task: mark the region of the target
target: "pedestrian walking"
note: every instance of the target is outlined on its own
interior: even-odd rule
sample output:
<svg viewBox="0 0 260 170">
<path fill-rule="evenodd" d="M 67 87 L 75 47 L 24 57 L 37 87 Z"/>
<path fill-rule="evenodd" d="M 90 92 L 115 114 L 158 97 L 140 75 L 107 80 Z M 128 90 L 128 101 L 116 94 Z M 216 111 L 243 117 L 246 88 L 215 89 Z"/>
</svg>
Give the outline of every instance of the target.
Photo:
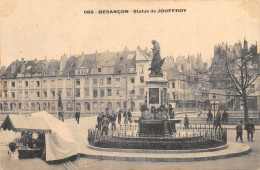
<svg viewBox="0 0 260 170">
<path fill-rule="evenodd" d="M 131 124 L 132 122 L 132 118 L 131 120 L 132 116 L 131 110 L 130 108 L 127 114 L 128 114 L 128 119 Z"/>
<path fill-rule="evenodd" d="M 63 110 L 59 109 L 58 113 L 59 121 L 60 119 L 63 123 L 64 121 L 64 114 Z"/>
<path fill-rule="evenodd" d="M 221 128 L 221 114 L 219 110 L 218 111 L 216 117 L 216 130 L 218 127 Z"/>
<path fill-rule="evenodd" d="M 170 103 L 168 107 L 169 109 L 168 108 L 170 119 L 174 119 L 174 109 L 173 109 L 171 104 Z"/>
<path fill-rule="evenodd" d="M 97 118 L 97 126 L 98 130 L 101 130 L 102 122 L 102 118 L 103 120 L 102 115 L 102 113 L 100 113 Z"/>
<path fill-rule="evenodd" d="M 124 111 L 123 115 L 124 119 L 124 124 L 128 124 L 128 118 L 127 113 L 128 115 L 127 111 Z"/>
<path fill-rule="evenodd" d="M 186 113 L 184 121 L 184 125 L 185 129 L 188 129 L 189 127 L 189 117 L 188 119 L 187 115 Z"/>
<path fill-rule="evenodd" d="M 208 121 L 212 122 L 212 119 L 213 115 L 211 111 L 210 109 L 207 115 L 207 122 L 210 122 Z"/>
<path fill-rule="evenodd" d="M 105 135 L 108 136 L 109 124 L 109 119 L 106 115 L 102 120 L 102 131 L 101 133 L 102 137 L 105 131 Z"/>
<path fill-rule="evenodd" d="M 116 123 L 116 118 L 117 116 L 114 112 L 113 110 L 112 113 L 111 118 L 112 130 L 116 130 L 116 124 L 115 121 Z"/>
<path fill-rule="evenodd" d="M 236 129 L 237 134 L 236 137 L 236 141 L 237 141 L 239 137 L 242 143 L 243 141 L 243 136 L 242 138 L 243 128 L 243 124 L 242 126 L 243 122 L 244 121 L 241 121 L 237 124 Z"/>
<path fill-rule="evenodd" d="M 80 116 L 80 112 L 78 108 L 76 110 L 75 116 L 77 124 L 79 124 Z"/>
<path fill-rule="evenodd" d="M 226 122 L 227 124 L 228 120 L 228 114 L 225 108 L 222 116 L 222 123 Z"/>
<path fill-rule="evenodd" d="M 121 124 L 121 119 L 122 113 L 121 115 L 121 110 L 119 110 L 118 115 L 118 124 Z"/>
<path fill-rule="evenodd" d="M 253 135 L 255 131 L 255 127 L 253 123 L 252 124 L 252 120 L 248 120 L 250 121 L 246 124 L 247 136 L 248 141 L 252 140 L 251 141 L 251 142 L 255 142 L 253 140 Z M 251 135 L 251 139 L 250 137 Z"/>
</svg>

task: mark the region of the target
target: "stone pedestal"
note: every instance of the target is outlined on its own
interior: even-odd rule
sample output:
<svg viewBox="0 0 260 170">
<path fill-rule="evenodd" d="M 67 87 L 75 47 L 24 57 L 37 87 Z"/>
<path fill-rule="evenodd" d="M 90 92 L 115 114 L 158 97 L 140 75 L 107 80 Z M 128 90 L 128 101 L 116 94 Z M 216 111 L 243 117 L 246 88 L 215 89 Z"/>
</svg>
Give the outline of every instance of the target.
<svg viewBox="0 0 260 170">
<path fill-rule="evenodd" d="M 147 92 L 147 104 L 148 108 L 151 108 L 153 106 L 156 108 L 160 107 L 162 105 L 166 105 L 167 103 L 167 78 L 162 76 L 150 76 L 146 82 Z"/>
</svg>

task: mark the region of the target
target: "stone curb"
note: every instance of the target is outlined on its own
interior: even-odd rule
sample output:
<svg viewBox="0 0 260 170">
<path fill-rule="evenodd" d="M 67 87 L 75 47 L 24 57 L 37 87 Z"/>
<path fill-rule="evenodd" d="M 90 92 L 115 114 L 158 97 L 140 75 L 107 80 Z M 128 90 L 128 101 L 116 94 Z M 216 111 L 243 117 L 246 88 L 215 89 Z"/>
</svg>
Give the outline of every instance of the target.
<svg viewBox="0 0 260 170">
<path fill-rule="evenodd" d="M 134 149 L 125 149 L 107 148 L 102 148 L 89 145 L 86 146 L 89 148 L 97 151 L 110 152 L 117 152 L 134 153 L 162 153 L 173 154 L 180 153 L 178 154 L 185 153 L 190 153 L 207 152 L 211 152 L 225 149 L 229 146 L 227 144 L 225 145 L 213 148 L 203 149 L 185 150 L 158 150 Z"/>
<path fill-rule="evenodd" d="M 184 154 L 188 154 L 191 156 L 189 157 L 180 157 L 180 155 L 179 155 L 175 157 L 166 157 L 163 155 L 162 155 L 155 153 L 153 155 L 149 156 L 149 155 L 145 156 L 141 156 L 137 153 L 136 152 L 136 156 L 117 156 L 118 154 L 115 156 L 111 155 L 103 155 L 101 154 L 105 152 L 99 151 L 97 151 L 97 154 L 93 154 L 81 153 L 80 156 L 82 157 L 96 159 L 103 160 L 107 160 L 126 161 L 139 161 L 158 162 L 184 162 L 201 161 L 214 160 L 219 159 L 223 159 L 233 157 L 241 156 L 249 153 L 250 151 L 251 153 L 251 149 L 249 145 L 246 145 L 244 149 L 236 152 L 230 153 L 224 153 L 217 155 L 218 150 L 214 152 L 214 155 L 210 156 L 198 156 L 194 157 L 193 155 L 188 153 L 184 153 Z"/>
</svg>

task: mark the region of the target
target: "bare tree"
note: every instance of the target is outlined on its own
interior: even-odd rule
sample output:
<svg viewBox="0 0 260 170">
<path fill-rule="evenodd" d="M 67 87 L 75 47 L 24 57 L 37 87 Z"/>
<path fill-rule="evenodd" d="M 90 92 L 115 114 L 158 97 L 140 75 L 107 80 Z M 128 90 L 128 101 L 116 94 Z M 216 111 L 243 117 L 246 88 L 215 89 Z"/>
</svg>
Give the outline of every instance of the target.
<svg viewBox="0 0 260 170">
<path fill-rule="evenodd" d="M 247 41 L 244 41 L 244 47 L 242 48 L 235 48 L 229 49 L 231 48 L 226 47 L 226 51 L 222 57 L 222 58 L 224 62 L 216 64 L 218 65 L 214 67 L 217 68 L 224 74 L 218 74 L 219 78 L 223 80 L 223 76 L 224 78 L 232 83 L 232 86 L 242 98 L 243 99 L 244 113 L 244 119 L 246 123 L 248 120 L 248 96 L 252 91 L 248 89 L 250 89 L 250 85 L 252 85 L 258 77 L 259 75 L 259 69 L 258 62 L 256 65 L 255 61 L 258 56 L 257 51 L 257 45 L 252 45 L 249 51 L 247 45 Z"/>
</svg>

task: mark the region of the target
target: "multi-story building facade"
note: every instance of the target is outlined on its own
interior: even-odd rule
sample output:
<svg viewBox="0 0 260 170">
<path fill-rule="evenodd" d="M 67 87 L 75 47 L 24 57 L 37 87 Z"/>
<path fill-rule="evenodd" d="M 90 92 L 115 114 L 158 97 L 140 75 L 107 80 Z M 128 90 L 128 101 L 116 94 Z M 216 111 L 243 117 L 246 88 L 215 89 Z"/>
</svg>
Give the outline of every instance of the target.
<svg viewBox="0 0 260 170">
<path fill-rule="evenodd" d="M 129 51 L 126 49 L 121 52 L 109 52 L 105 53 L 85 54 L 71 56 L 63 55 L 60 61 L 56 60 L 46 60 L 20 61 L 14 61 L 5 71 L 2 75 L 2 86 L 0 90 L 0 112 L 32 112 L 40 110 L 46 110 L 55 113 L 58 111 L 58 94 L 60 94 L 64 112 L 74 112 L 76 108 L 80 109 L 82 113 L 97 113 L 103 111 L 107 107 L 113 110 L 120 109 L 124 109 L 132 107 L 133 110 L 138 110 L 140 105 L 144 104 L 145 100 L 145 81 L 148 75 L 148 69 L 150 66 L 152 56 L 147 51 L 137 47 L 136 51 Z"/>
</svg>

